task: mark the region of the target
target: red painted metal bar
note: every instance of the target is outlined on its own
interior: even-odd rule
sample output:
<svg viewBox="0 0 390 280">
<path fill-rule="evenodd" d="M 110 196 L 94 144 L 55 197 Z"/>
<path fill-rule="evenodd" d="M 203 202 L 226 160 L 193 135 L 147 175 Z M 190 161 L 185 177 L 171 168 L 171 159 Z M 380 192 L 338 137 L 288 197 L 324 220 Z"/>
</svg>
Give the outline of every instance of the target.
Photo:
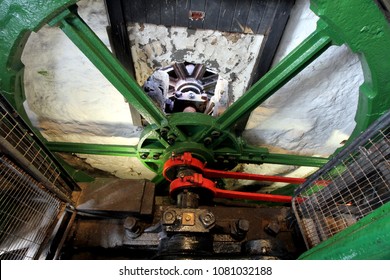
<svg viewBox="0 0 390 280">
<path fill-rule="evenodd" d="M 270 194 L 258 193 L 245 192 L 235 191 L 216 189 L 216 193 L 215 197 L 219 198 L 238 199 L 262 201 L 281 203 L 291 203 L 292 199 L 292 197 L 291 196 L 279 195 Z"/>
<path fill-rule="evenodd" d="M 290 196 L 258 193 L 223 190 L 216 187 L 215 182 L 207 178 L 224 178 L 245 179 L 261 181 L 280 182 L 295 184 L 301 184 L 307 180 L 303 178 L 298 178 L 275 176 L 252 174 L 208 169 L 204 167 L 204 163 L 197 159 L 192 157 L 191 153 L 185 153 L 182 155 L 170 158 L 164 165 L 163 175 L 167 180 L 171 181 L 170 188 L 171 195 L 174 195 L 179 189 L 198 188 L 207 189 L 213 197 L 219 198 L 238 199 L 284 203 L 291 203 L 292 197 Z M 176 169 L 178 167 L 183 167 L 192 168 L 195 173 L 191 175 L 177 178 Z M 317 185 L 326 185 L 330 182 L 322 181 L 317 181 Z"/>
<path fill-rule="evenodd" d="M 214 178 L 224 178 L 243 179 L 260 181 L 277 182 L 281 182 L 293 184 L 301 184 L 303 183 L 307 180 L 303 178 L 281 177 L 283 176 L 273 176 L 267 175 L 253 174 L 237 172 L 226 171 L 216 170 L 204 168 L 203 170 L 204 174 L 205 177 Z"/>
<path fill-rule="evenodd" d="M 163 174 L 166 179 L 170 181 L 174 180 L 176 176 L 172 177 L 168 175 L 169 171 L 173 168 L 177 166 L 187 166 L 193 168 L 204 175 L 204 177 L 213 178 L 225 178 L 242 179 L 260 181 L 275 182 L 279 182 L 293 184 L 302 184 L 307 180 L 304 178 L 300 178 L 288 177 L 269 175 L 253 174 L 238 172 L 225 171 L 210 169 L 204 167 L 204 163 L 197 159 L 192 157 L 191 153 L 184 153 L 183 155 L 171 158 L 164 164 Z M 315 181 L 316 185 L 321 186 L 326 186 L 331 182 L 327 181 Z"/>
<path fill-rule="evenodd" d="M 216 187 L 214 182 L 209 179 L 204 178 L 202 174 L 196 173 L 190 176 L 187 176 L 173 180 L 170 185 L 170 191 L 171 195 L 182 189 L 200 188 L 207 189 L 212 196 L 216 198 L 238 199 L 249 200 L 262 201 L 282 203 L 291 203 L 293 197 L 289 196 L 259 193 L 245 192 L 227 190 L 223 190 Z"/>
</svg>

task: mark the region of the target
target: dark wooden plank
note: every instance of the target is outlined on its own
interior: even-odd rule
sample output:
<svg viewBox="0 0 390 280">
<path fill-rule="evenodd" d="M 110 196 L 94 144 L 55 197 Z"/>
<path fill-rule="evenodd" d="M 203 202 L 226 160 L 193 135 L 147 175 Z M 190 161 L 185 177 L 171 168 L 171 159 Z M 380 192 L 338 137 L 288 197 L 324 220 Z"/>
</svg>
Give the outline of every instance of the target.
<svg viewBox="0 0 390 280">
<path fill-rule="evenodd" d="M 175 24 L 175 18 L 176 4 L 176 0 L 166 0 L 161 2 L 161 24 L 166 26 L 169 27 L 174 26 Z"/>
<path fill-rule="evenodd" d="M 144 0 L 146 4 L 146 11 L 147 9 L 146 18 L 146 22 L 149 23 L 160 25 L 161 23 L 161 1 L 159 0 Z"/>
<path fill-rule="evenodd" d="M 222 0 L 221 3 L 217 29 L 221 31 L 225 31 L 229 32 L 231 28 L 232 24 L 237 1 L 231 0 Z"/>
<path fill-rule="evenodd" d="M 110 25 L 107 29 L 107 31 L 113 53 L 126 69 L 132 77 L 135 77 L 135 71 L 130 47 L 129 36 L 127 30 L 127 22 L 125 14 L 125 3 L 121 0 L 111 0 L 106 2 L 107 9 Z M 140 115 L 130 103 L 129 106 L 132 119 L 134 125 L 142 125 Z"/>
<path fill-rule="evenodd" d="M 255 33 L 257 33 L 258 28 L 260 24 L 262 18 L 265 12 L 267 4 L 267 0 L 253 0 L 251 4 L 251 7 L 249 11 L 247 22 L 247 26 Z"/>
<path fill-rule="evenodd" d="M 123 14 L 124 12 L 125 19 L 127 23 L 133 23 L 137 22 L 142 23 L 146 22 L 146 10 L 145 1 L 124 1 L 122 0 Z"/>
<path fill-rule="evenodd" d="M 260 79 L 271 67 L 274 56 L 278 48 L 278 46 L 282 37 L 287 23 L 290 15 L 290 13 L 295 1 L 287 0 L 281 0 L 276 8 L 276 12 L 274 17 L 262 44 L 262 47 L 254 67 L 254 71 L 252 72 L 251 79 L 249 84 L 252 85 Z M 249 120 L 250 114 L 244 117 L 236 124 L 235 131 L 239 135 L 244 131 L 248 120 Z"/>
<path fill-rule="evenodd" d="M 190 4 L 190 0 L 176 0 L 176 7 L 175 22 L 176 26 L 178 26 L 187 27 L 189 23 L 189 14 Z"/>
<path fill-rule="evenodd" d="M 265 11 L 262 17 L 259 25 L 257 31 L 258 34 L 267 34 L 269 31 L 274 19 L 276 10 L 279 5 L 279 2 L 281 1 L 267 1 L 267 3 Z"/>
<path fill-rule="evenodd" d="M 196 19 L 192 20 L 190 18 L 188 27 L 192 29 L 199 29 L 203 28 L 204 19 L 200 19 L 196 20 L 198 14 L 205 13 L 206 1 L 204 0 L 192 0 L 190 1 L 190 5 L 189 14 L 194 12 L 195 16 L 195 18 Z"/>
<path fill-rule="evenodd" d="M 242 32 L 246 33 L 249 31 L 247 27 L 247 23 L 250 7 L 251 9 L 251 4 L 252 0 L 240 0 L 242 1 L 238 1 L 235 11 L 231 28 L 231 32 Z"/>
<path fill-rule="evenodd" d="M 205 14 L 205 19 L 203 24 L 203 28 L 213 30 L 217 29 L 219 14 L 220 8 L 220 4 L 221 0 L 208 0 L 206 1 Z"/>
</svg>

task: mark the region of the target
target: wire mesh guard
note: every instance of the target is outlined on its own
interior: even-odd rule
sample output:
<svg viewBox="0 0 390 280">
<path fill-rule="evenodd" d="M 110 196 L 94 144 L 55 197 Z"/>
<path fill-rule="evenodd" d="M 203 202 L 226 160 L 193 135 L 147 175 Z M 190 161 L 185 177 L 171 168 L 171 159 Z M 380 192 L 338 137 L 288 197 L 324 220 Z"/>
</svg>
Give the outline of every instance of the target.
<svg viewBox="0 0 390 280">
<path fill-rule="evenodd" d="M 16 150 L 33 166 L 54 186 L 60 191 L 66 195 L 70 196 L 71 191 L 67 185 L 61 177 L 61 173 L 55 163 L 51 160 L 49 156 L 36 142 L 31 136 L 29 131 L 23 128 L 22 126 L 0 101 L 0 141 L 7 142 Z"/>
<path fill-rule="evenodd" d="M 0 260 L 13 259 L 32 259 L 36 258 L 42 244 L 49 232 L 61 209 L 61 201 L 53 196 L 42 188 L 38 183 L 22 170 L 16 166 L 8 159 L 4 155 L 0 159 Z"/>
<path fill-rule="evenodd" d="M 353 224 L 390 200 L 390 111 L 372 125 L 366 132 L 361 135 L 347 148 L 340 153 L 332 160 L 316 173 L 311 176 L 296 192 L 293 202 L 294 212 L 308 248 L 313 247 Z"/>
</svg>

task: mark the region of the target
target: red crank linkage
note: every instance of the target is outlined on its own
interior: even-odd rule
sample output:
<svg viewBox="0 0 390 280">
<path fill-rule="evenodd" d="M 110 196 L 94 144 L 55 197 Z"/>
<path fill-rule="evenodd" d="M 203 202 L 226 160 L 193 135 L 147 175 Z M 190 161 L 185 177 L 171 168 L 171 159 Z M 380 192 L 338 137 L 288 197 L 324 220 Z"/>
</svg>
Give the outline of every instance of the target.
<svg viewBox="0 0 390 280">
<path fill-rule="evenodd" d="M 292 198 L 291 196 L 256 193 L 225 190 L 217 188 L 215 183 L 211 180 L 206 178 L 224 178 L 245 179 L 261 181 L 280 182 L 295 184 L 300 184 L 306 181 L 307 179 L 253 174 L 216 170 L 205 168 L 205 164 L 199 160 L 192 157 L 191 153 L 187 152 L 179 156 L 174 156 L 165 163 L 163 171 L 163 175 L 167 180 L 171 182 L 170 189 L 171 193 L 175 192 L 180 189 L 195 187 L 202 188 L 209 191 L 214 197 L 219 198 L 239 199 L 263 201 L 286 203 L 291 203 Z M 193 174 L 179 173 L 186 168 L 193 170 Z M 330 182 L 320 181 L 316 185 L 326 185 Z"/>
</svg>

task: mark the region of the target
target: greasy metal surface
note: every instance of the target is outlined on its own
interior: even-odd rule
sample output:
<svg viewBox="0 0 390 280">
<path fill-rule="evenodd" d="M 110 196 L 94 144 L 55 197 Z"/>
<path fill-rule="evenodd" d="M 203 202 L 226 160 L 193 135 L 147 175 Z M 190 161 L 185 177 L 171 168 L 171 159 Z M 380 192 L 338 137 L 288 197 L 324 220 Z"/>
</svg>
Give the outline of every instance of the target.
<svg viewBox="0 0 390 280">
<path fill-rule="evenodd" d="M 279 257 L 288 259 L 297 257 L 302 249 L 301 245 L 294 240 L 293 231 L 288 224 L 289 208 L 281 207 L 269 208 L 247 207 L 232 206 L 228 208 L 224 206 L 206 207 L 202 206 L 201 211 L 211 211 L 215 218 L 215 225 L 210 231 L 214 240 L 213 249 L 214 253 L 212 258 L 248 258 L 248 254 L 255 257 L 275 255 Z M 76 222 L 70 235 L 63 255 L 65 259 L 94 259 L 98 258 L 109 259 L 110 249 L 122 249 L 113 258 L 118 259 L 137 259 L 150 258 L 156 255 L 159 247 L 160 239 L 167 235 L 161 232 L 160 220 L 164 211 L 168 210 L 167 205 L 157 204 L 153 221 L 139 221 L 144 232 L 136 239 L 126 237 L 124 226 L 125 219 L 119 219 L 79 218 Z M 243 219 L 247 220 L 249 227 L 247 234 L 239 237 L 232 230 L 232 225 Z M 270 234 L 266 229 L 270 223 L 277 224 L 280 231 L 276 234 Z M 258 240 L 257 244 L 247 244 L 249 240 Z M 260 244 L 267 244 L 273 246 L 256 246 Z M 87 252 L 93 252 L 93 254 L 83 255 Z M 149 252 L 144 255 L 145 251 Z"/>
<path fill-rule="evenodd" d="M 96 181 L 83 187 L 77 206 L 77 210 L 90 213 L 104 213 L 109 214 L 115 212 L 115 214 L 120 215 L 142 214 L 151 214 L 153 210 L 154 196 L 154 184 L 144 180 L 116 179 L 97 179 Z"/>
</svg>

